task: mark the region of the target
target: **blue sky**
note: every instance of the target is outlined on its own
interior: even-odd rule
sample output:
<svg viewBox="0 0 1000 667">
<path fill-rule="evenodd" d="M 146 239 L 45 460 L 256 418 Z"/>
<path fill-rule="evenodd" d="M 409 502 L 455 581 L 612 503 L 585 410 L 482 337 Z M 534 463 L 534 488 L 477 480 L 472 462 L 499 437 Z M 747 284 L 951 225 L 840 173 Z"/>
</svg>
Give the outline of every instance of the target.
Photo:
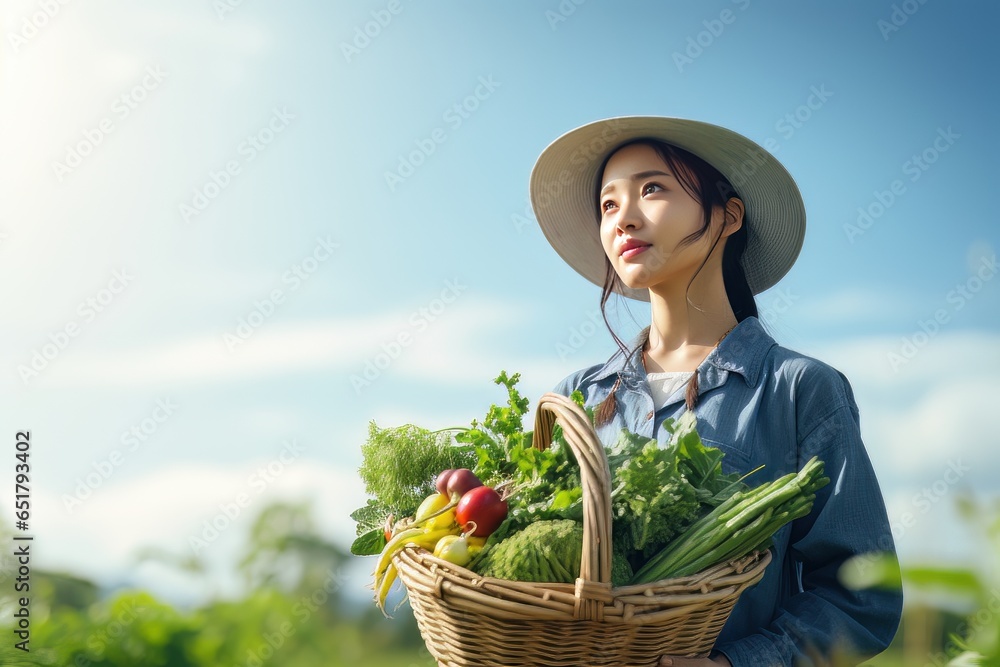
<svg viewBox="0 0 1000 667">
<path fill-rule="evenodd" d="M 33 429 L 33 517 L 43 563 L 114 583 L 136 582 L 176 597 L 204 593 L 155 565 L 133 566 L 132 554 L 146 544 L 185 554 L 208 522 L 243 493 L 251 500 L 203 553 L 224 583 L 232 579 L 225 569 L 256 511 L 275 498 L 313 498 L 323 531 L 345 545 L 352 535 L 347 513 L 364 499 L 355 471 L 368 420 L 438 426 L 466 423 L 501 397 L 490 381 L 500 369 L 522 372 L 524 390 L 534 399 L 574 369 L 606 358 L 614 348 L 609 335 L 593 325 L 600 291 L 562 264 L 535 226 L 526 195 L 534 158 L 557 136 L 587 121 L 628 114 L 674 115 L 722 124 L 770 146 L 799 183 L 808 210 L 807 236 L 798 263 L 780 284 L 757 298 L 766 324 L 782 344 L 819 357 L 848 374 L 861 406 L 863 431 L 898 531 L 900 553 L 911 561 L 971 554 L 974 541 L 954 523 L 950 508 L 959 491 L 997 495 L 997 374 L 1000 370 L 1000 281 L 994 280 L 998 230 L 991 203 L 995 123 L 996 6 L 986 2 L 713 2 L 274 3 L 184 0 L 160 8 L 119 2 L 62 5 L 49 17 L 32 1 L 7 2 L 3 11 L 0 213 L 0 289 L 7 317 L 0 333 L 6 361 L 0 379 L 0 414 L 8 430 Z M 629 335 L 649 316 L 635 303 L 615 316 L 621 332 Z M 397 354 L 362 386 L 365 369 L 401 339 Z M 874 215 L 858 229 L 859 207 Z"/>
</svg>

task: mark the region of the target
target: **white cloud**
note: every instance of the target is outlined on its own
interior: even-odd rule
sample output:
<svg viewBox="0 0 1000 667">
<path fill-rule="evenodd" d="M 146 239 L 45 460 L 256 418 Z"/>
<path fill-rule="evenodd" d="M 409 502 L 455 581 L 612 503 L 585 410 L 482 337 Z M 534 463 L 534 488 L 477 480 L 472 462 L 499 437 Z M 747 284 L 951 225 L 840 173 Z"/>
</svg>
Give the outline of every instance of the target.
<svg viewBox="0 0 1000 667">
<path fill-rule="evenodd" d="M 952 461 L 962 460 L 963 465 L 976 465 L 983 473 L 994 474 L 1000 470 L 1000 453 L 997 449 L 997 434 L 1000 430 L 1000 419 L 997 412 L 996 377 L 989 379 L 949 378 L 929 386 L 916 402 L 901 409 L 894 409 L 887 406 L 869 410 L 866 419 L 871 421 L 869 447 L 885 447 L 890 454 L 895 468 L 901 473 L 916 475 L 947 469 Z"/>
<path fill-rule="evenodd" d="M 894 370 L 887 359 L 888 353 L 899 348 L 899 337 L 866 337 L 824 346 L 810 353 L 842 371 L 851 383 L 860 407 L 866 443 L 877 468 L 896 489 L 905 491 L 940 477 L 951 461 L 959 459 L 975 468 L 961 481 L 964 485 L 985 490 L 999 490 L 995 480 L 1000 468 L 1000 452 L 997 435 L 1000 431 L 997 380 L 1000 375 L 1000 334 L 971 331 L 945 331 L 938 334 L 907 363 Z"/>
<path fill-rule="evenodd" d="M 401 355 L 394 369 L 413 377 L 428 377 L 438 382 L 482 385 L 484 379 L 492 379 L 502 370 L 521 373 L 526 385 L 531 379 L 555 378 L 552 383 L 563 377 L 565 365 L 548 356 L 538 359 L 500 354 L 494 346 L 498 338 L 488 334 L 522 327 L 528 316 L 515 307 L 502 304 L 482 304 L 455 314 L 448 323 L 421 337 L 406 354 Z"/>
<path fill-rule="evenodd" d="M 833 322 L 869 322 L 873 319 L 883 320 L 887 318 L 910 312 L 906 299 L 899 295 L 891 295 L 873 290 L 852 288 L 817 296 L 796 295 L 777 287 L 773 296 L 765 294 L 758 297 L 758 306 L 762 315 L 771 314 L 772 319 L 781 319 L 784 312 L 822 324 Z"/>
<path fill-rule="evenodd" d="M 211 591 L 198 591 L 191 581 L 154 562 L 136 566 L 135 555 L 149 546 L 185 557 L 194 553 L 190 538 L 209 538 L 198 555 L 204 558 L 211 574 L 207 579 L 218 583 L 218 592 L 231 593 L 238 588 L 238 579 L 233 569 L 254 519 L 263 508 L 278 500 L 312 500 L 313 515 L 321 535 L 346 549 L 353 538 L 355 526 L 348 513 L 365 502 L 364 487 L 355 470 L 304 459 L 293 460 L 278 469 L 275 459 L 225 466 L 186 463 L 176 465 L 126 482 L 95 489 L 90 497 L 69 511 L 60 495 L 38 488 L 33 497 L 35 539 L 46 547 L 39 554 L 40 567 L 82 573 L 110 585 L 126 583 L 138 578 L 155 593 L 172 598 L 208 595 Z M 217 539 L 211 540 L 211 528 L 206 532 L 205 522 L 223 527 Z M 239 509 L 240 493 L 249 501 Z M 176 586 L 188 587 L 184 590 L 174 590 Z"/>
<path fill-rule="evenodd" d="M 916 330 L 906 335 L 860 337 L 818 347 L 817 356 L 845 372 L 851 380 L 882 389 L 929 386 L 953 378 L 965 380 L 1000 372 L 1000 333 L 971 330 L 949 330 L 945 328 L 922 343 L 925 337 Z M 904 349 L 904 338 L 917 342 L 913 349 Z M 902 361 L 891 359 L 890 354 L 899 355 Z"/>
<path fill-rule="evenodd" d="M 235 344 L 228 339 L 234 351 L 229 351 L 224 334 L 235 336 L 236 327 L 210 335 L 204 334 L 145 346 L 110 350 L 79 349 L 72 355 L 58 358 L 31 383 L 51 387 L 151 386 L 262 377 L 272 374 L 337 368 L 359 374 L 368 363 L 378 364 L 378 375 L 388 372 L 444 384 L 481 386 L 484 378 L 493 378 L 501 368 L 521 371 L 526 378 L 562 378 L 565 364 L 518 357 L 502 357 L 486 349 L 497 340 L 493 335 L 503 327 L 516 327 L 519 315 L 516 306 L 499 302 L 471 301 L 452 305 L 438 320 L 415 327 L 407 312 L 284 323 L 264 321 L 247 339 Z M 403 333 L 408 336 L 406 345 L 395 344 Z"/>
<path fill-rule="evenodd" d="M 960 567 L 971 567 L 990 577 L 995 570 L 995 557 L 987 544 L 988 540 L 982 529 L 982 521 L 978 525 L 962 517 L 956 507 L 954 495 L 949 491 L 935 502 L 927 500 L 922 489 L 895 492 L 886 497 L 887 510 L 898 556 L 904 565 L 919 566 L 930 563 Z M 913 599 L 924 594 L 914 590 L 917 595 Z"/>
<path fill-rule="evenodd" d="M 182 382 L 195 382 L 253 377 L 275 373 L 343 365 L 349 362 L 358 346 L 378 323 L 379 319 L 355 320 L 327 320 L 289 325 L 279 324 L 265 324 L 246 340 L 234 345 L 230 352 L 223 335 L 234 331 L 199 335 L 152 345 L 125 349 L 85 352 L 56 361 L 38 380 L 38 385 L 63 386 L 129 386 L 140 385 L 157 386 Z"/>
</svg>

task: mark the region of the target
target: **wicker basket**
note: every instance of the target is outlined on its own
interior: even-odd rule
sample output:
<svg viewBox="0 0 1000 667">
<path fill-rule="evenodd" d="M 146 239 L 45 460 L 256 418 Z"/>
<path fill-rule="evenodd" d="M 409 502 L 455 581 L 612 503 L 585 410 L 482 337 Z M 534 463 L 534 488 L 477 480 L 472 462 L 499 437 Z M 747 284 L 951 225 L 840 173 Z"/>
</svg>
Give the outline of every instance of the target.
<svg viewBox="0 0 1000 667">
<path fill-rule="evenodd" d="M 770 551 L 756 552 L 740 560 L 717 565 L 695 575 L 612 589 L 611 583 L 611 523 L 610 474 L 605 452 L 584 411 L 567 397 L 550 393 L 541 397 L 537 408 L 533 446 L 544 450 L 551 442 L 553 425 L 558 422 L 581 467 L 584 508 L 584 538 L 580 576 L 574 584 L 516 582 L 485 577 L 436 557 L 412 545 L 394 555 L 394 563 L 405 586 L 417 623 L 428 649 L 442 667 L 498 665 L 581 666 L 654 666 L 662 655 L 707 657 L 741 592 L 759 581 L 771 559 Z"/>
</svg>

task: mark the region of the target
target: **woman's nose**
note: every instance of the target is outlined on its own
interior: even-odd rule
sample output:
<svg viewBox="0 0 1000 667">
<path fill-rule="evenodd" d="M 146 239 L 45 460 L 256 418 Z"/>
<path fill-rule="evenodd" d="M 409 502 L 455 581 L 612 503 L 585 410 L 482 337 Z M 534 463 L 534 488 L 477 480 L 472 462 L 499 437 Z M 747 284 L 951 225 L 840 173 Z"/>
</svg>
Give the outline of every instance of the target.
<svg viewBox="0 0 1000 667">
<path fill-rule="evenodd" d="M 631 202 L 631 198 L 626 198 L 620 203 L 620 207 L 617 224 L 618 229 L 622 232 L 636 229 L 642 226 L 642 218 L 637 206 Z"/>
</svg>

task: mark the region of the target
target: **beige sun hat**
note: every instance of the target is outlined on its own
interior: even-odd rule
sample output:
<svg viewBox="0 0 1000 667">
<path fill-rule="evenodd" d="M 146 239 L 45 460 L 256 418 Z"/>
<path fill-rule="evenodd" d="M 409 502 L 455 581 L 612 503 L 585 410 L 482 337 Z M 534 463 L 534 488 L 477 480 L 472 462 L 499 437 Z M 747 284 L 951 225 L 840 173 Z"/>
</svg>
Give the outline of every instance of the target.
<svg viewBox="0 0 1000 667">
<path fill-rule="evenodd" d="M 626 142 L 641 138 L 659 139 L 703 158 L 731 182 L 745 204 L 748 238 L 742 261 L 750 289 L 757 294 L 773 286 L 792 266 L 802 247 L 805 230 L 805 209 L 799 190 L 789 173 L 770 153 L 748 138 L 722 127 L 694 120 L 652 116 L 625 116 L 591 122 L 565 133 L 545 148 L 537 160 L 530 177 L 530 198 L 536 218 L 545 236 L 556 251 L 573 269 L 595 284 L 603 286 L 605 275 L 605 254 L 600 240 L 597 198 L 598 172 L 605 158 Z M 648 291 L 626 288 L 620 291 L 625 296 L 644 301 L 649 301 Z"/>
</svg>

